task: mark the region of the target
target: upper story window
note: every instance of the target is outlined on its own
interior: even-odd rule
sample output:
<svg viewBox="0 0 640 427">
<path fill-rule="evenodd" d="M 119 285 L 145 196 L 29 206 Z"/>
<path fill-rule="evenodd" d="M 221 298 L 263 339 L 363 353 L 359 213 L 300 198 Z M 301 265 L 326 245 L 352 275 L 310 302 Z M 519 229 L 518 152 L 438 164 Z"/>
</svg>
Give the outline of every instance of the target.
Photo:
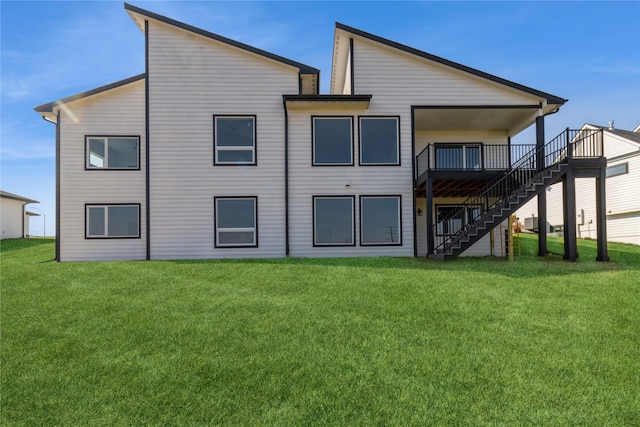
<svg viewBox="0 0 640 427">
<path fill-rule="evenodd" d="M 123 170 L 130 169 L 139 170 L 139 137 L 135 136 L 101 137 L 103 136 L 86 136 L 86 169 L 118 169 Z"/>
<path fill-rule="evenodd" d="M 399 117 L 360 117 L 359 122 L 360 152 L 360 165 L 400 165 L 399 126 Z"/>
<path fill-rule="evenodd" d="M 214 165 L 256 165 L 256 116 L 214 116 Z"/>
<path fill-rule="evenodd" d="M 86 238 L 136 238 L 140 237 L 140 204 L 123 204 L 101 205 L 95 205 L 86 205 Z"/>
<path fill-rule="evenodd" d="M 313 165 L 328 165 L 349 166 L 353 165 L 353 117 L 312 117 L 313 151 Z"/>
<path fill-rule="evenodd" d="M 481 157 L 481 144 L 450 144 L 444 143 L 435 145 L 435 163 L 436 169 L 480 170 L 482 168 Z"/>
</svg>

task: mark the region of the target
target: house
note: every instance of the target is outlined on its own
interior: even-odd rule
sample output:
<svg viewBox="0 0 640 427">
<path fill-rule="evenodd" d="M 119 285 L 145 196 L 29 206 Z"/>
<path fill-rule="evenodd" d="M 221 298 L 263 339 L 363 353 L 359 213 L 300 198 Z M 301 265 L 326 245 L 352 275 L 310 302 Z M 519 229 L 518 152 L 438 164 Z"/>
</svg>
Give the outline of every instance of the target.
<svg viewBox="0 0 640 427">
<path fill-rule="evenodd" d="M 587 124 L 583 125 L 583 130 L 601 130 L 603 134 L 604 155 L 607 159 L 606 178 L 606 205 L 607 241 L 628 243 L 640 245 L 640 193 L 634 190 L 640 182 L 640 125 L 632 131 L 613 128 L 613 123 L 608 127 Z M 591 179 L 581 178 L 576 181 L 576 233 L 579 238 L 597 238 L 596 207 L 591 196 L 593 183 Z M 559 208 L 562 204 L 563 190 L 560 185 L 549 186 L 547 194 L 548 206 L 547 221 L 553 231 L 561 231 L 564 227 L 563 210 Z M 534 199 L 519 209 L 518 214 L 521 219 L 535 217 L 537 210 Z"/>
<path fill-rule="evenodd" d="M 140 75 L 36 107 L 36 111 L 56 126 L 57 166 L 57 260 L 170 259 L 264 257 L 430 256 L 443 258 L 460 255 L 503 255 L 502 235 L 493 231 L 505 227 L 508 214 L 567 172 L 560 155 L 545 161 L 544 116 L 556 112 L 567 100 L 338 23 L 335 28 L 330 94 L 319 94 L 320 70 L 125 3 L 124 7 L 145 38 L 145 71 Z M 531 146 L 511 146 L 511 137 L 535 124 L 537 138 Z M 484 194 L 507 182 L 508 192 Z M 529 185 L 522 195 L 514 192 Z M 471 198 L 483 193 L 481 201 Z"/>
<path fill-rule="evenodd" d="M 29 237 L 29 216 L 38 214 L 26 211 L 26 205 L 40 202 L 28 198 L 4 191 L 0 191 L 0 226 L 1 230 L 0 239 L 21 238 Z"/>
</svg>

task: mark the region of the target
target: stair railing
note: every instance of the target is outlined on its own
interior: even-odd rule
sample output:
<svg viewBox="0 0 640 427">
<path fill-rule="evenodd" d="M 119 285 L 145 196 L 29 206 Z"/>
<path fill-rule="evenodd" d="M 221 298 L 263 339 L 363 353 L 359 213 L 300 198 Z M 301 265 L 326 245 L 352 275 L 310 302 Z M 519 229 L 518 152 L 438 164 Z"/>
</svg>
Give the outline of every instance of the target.
<svg viewBox="0 0 640 427">
<path fill-rule="evenodd" d="M 568 128 L 542 147 L 531 149 L 514 162 L 511 168 L 488 182 L 484 187 L 456 207 L 433 224 L 432 236 L 440 241 L 434 247 L 434 253 L 444 253 L 461 238 L 487 220 L 489 211 L 506 202 L 515 193 L 531 185 L 552 166 L 576 158 L 595 158 L 603 155 L 602 129 L 592 130 L 588 129 L 572 130 Z"/>
</svg>

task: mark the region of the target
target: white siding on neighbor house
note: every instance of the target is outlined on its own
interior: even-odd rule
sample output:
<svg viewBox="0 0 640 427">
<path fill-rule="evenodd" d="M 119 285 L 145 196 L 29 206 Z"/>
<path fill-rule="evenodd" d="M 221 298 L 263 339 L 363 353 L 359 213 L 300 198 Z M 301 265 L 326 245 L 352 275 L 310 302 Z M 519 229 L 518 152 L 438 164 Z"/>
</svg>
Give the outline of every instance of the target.
<svg viewBox="0 0 640 427">
<path fill-rule="evenodd" d="M 294 68 L 162 23 L 151 21 L 148 28 L 149 46 L 150 153 L 151 259 L 278 257 L 285 256 L 284 151 L 284 113 L 282 94 L 298 94 L 298 70 Z M 214 196 L 258 196 L 258 248 L 214 248 Z M 255 115 L 257 134 L 257 166 L 214 166 L 213 115 Z"/>
<path fill-rule="evenodd" d="M 1 231 L 0 236 L 1 239 L 19 238 L 23 237 L 23 206 L 24 202 L 3 197 L 0 200 L 0 227 Z M 24 218 L 26 224 L 28 221 L 28 217 Z"/>
<path fill-rule="evenodd" d="M 390 109 L 405 109 L 413 105 L 531 105 L 543 101 L 531 95 L 526 95 L 480 78 L 468 74 L 362 38 L 354 37 L 354 57 L 352 61 L 354 65 L 355 94 L 373 94 L 372 109 L 381 104 Z"/>
<path fill-rule="evenodd" d="M 400 119 L 400 166 L 359 166 L 358 116 L 397 116 L 399 112 L 391 110 L 379 110 L 323 109 L 318 111 L 300 110 L 289 110 L 290 198 L 290 255 L 296 257 L 341 257 L 364 256 L 413 256 L 413 192 L 411 134 L 410 120 L 406 116 Z M 355 239 L 356 245 L 347 247 L 313 247 L 313 196 L 355 196 Z M 401 196 L 401 208 L 402 246 L 360 246 L 359 213 L 359 196 L 376 195 Z M 353 117 L 353 166 L 312 166 L 312 116 L 346 116 Z"/>
<path fill-rule="evenodd" d="M 141 80 L 103 93 L 69 103 L 62 108 L 59 126 L 60 130 L 60 261 L 139 259 L 144 259 L 146 255 L 145 232 L 145 82 Z M 140 239 L 85 239 L 85 205 L 89 203 L 109 204 L 114 203 L 139 203 L 141 207 Z M 140 170 L 85 170 L 85 135 L 121 136 L 140 136 Z"/>
<path fill-rule="evenodd" d="M 625 159 L 608 162 L 608 167 L 628 163 L 628 173 L 606 178 L 607 241 L 640 244 L 640 194 L 635 189 L 640 180 L 640 156 L 636 155 Z M 577 238 L 597 238 L 596 203 L 596 189 L 595 178 L 576 178 L 576 206 Z M 547 194 L 547 221 L 552 226 L 560 226 L 564 223 L 563 214 L 563 195 L 562 182 L 549 187 Z M 605 133 L 605 153 L 611 158 L 611 154 L 620 155 L 631 153 L 638 149 L 636 145 L 625 142 L 621 143 L 618 138 L 611 138 L 611 134 Z M 537 216 L 537 197 L 518 210 L 518 214 L 522 223 L 525 217 Z"/>
</svg>

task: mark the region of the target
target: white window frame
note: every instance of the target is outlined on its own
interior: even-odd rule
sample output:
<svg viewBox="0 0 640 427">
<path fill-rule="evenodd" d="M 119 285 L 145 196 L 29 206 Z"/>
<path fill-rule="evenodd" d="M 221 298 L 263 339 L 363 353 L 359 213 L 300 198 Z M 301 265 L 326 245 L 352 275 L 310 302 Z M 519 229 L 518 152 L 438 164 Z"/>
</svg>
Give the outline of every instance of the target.
<svg viewBox="0 0 640 427">
<path fill-rule="evenodd" d="M 257 147 L 257 115 L 214 115 L 214 165 L 240 165 L 253 166 L 257 165 L 256 147 Z M 218 145 L 219 139 L 217 134 L 218 128 L 218 119 L 251 119 L 253 123 L 253 144 L 250 146 L 222 146 Z M 221 151 L 251 151 L 252 155 L 252 158 L 250 162 L 240 161 L 220 161 L 217 154 Z"/>
<path fill-rule="evenodd" d="M 140 170 L 140 136 L 99 136 L 85 135 L 85 150 L 86 154 L 85 159 L 85 170 Z M 110 140 L 122 139 L 130 140 L 135 139 L 137 143 L 136 154 L 136 163 L 135 167 L 109 167 L 109 151 L 108 146 Z M 107 166 L 91 166 L 91 159 L 90 140 L 103 140 L 105 155 L 103 161 Z"/>
<path fill-rule="evenodd" d="M 434 162 L 436 170 L 451 170 L 456 171 L 460 170 L 469 171 L 477 171 L 482 170 L 483 143 L 436 143 L 434 147 Z M 459 147 L 462 151 L 462 168 L 444 168 L 438 165 L 438 149 L 455 149 Z M 478 149 L 479 160 L 480 164 L 476 167 L 469 167 L 467 157 L 467 149 Z"/>
<path fill-rule="evenodd" d="M 214 197 L 215 243 L 215 248 L 227 248 L 258 247 L 258 208 L 257 206 L 258 202 L 256 196 L 242 196 L 238 197 Z M 228 201 L 230 200 L 238 201 L 239 200 L 249 200 L 253 201 L 253 227 L 228 227 L 224 228 L 220 226 L 218 215 L 218 201 Z M 220 243 L 219 233 L 221 232 L 231 233 L 236 232 L 240 233 L 247 232 L 253 232 L 253 241 L 251 244 L 243 243 Z"/>
<path fill-rule="evenodd" d="M 401 165 L 400 156 L 400 117 L 396 116 L 359 116 L 359 161 L 361 166 L 397 166 Z M 364 148 L 366 143 L 363 138 L 363 123 L 368 120 L 394 120 L 396 123 L 396 160 L 393 162 L 376 163 L 370 162 L 365 162 L 363 159 Z"/>
<path fill-rule="evenodd" d="M 400 195 L 360 195 L 360 246 L 402 246 L 402 210 L 401 206 L 402 202 Z M 363 222 L 363 218 L 365 210 L 363 207 L 363 199 L 397 199 L 398 207 L 397 213 L 398 217 L 397 229 L 398 237 L 398 242 L 371 242 L 365 243 L 365 230 Z"/>
<path fill-rule="evenodd" d="M 141 220 L 140 213 L 140 204 L 114 204 L 85 204 L 85 238 L 90 239 L 117 239 L 140 238 L 140 224 Z M 134 207 L 137 211 L 137 231 L 136 235 L 124 235 L 120 236 L 116 235 L 109 235 L 109 207 Z M 104 209 L 104 227 L 105 233 L 100 235 L 94 235 L 90 234 L 91 227 L 90 226 L 90 218 L 89 211 L 92 209 L 100 209 L 98 208 Z"/>
</svg>

